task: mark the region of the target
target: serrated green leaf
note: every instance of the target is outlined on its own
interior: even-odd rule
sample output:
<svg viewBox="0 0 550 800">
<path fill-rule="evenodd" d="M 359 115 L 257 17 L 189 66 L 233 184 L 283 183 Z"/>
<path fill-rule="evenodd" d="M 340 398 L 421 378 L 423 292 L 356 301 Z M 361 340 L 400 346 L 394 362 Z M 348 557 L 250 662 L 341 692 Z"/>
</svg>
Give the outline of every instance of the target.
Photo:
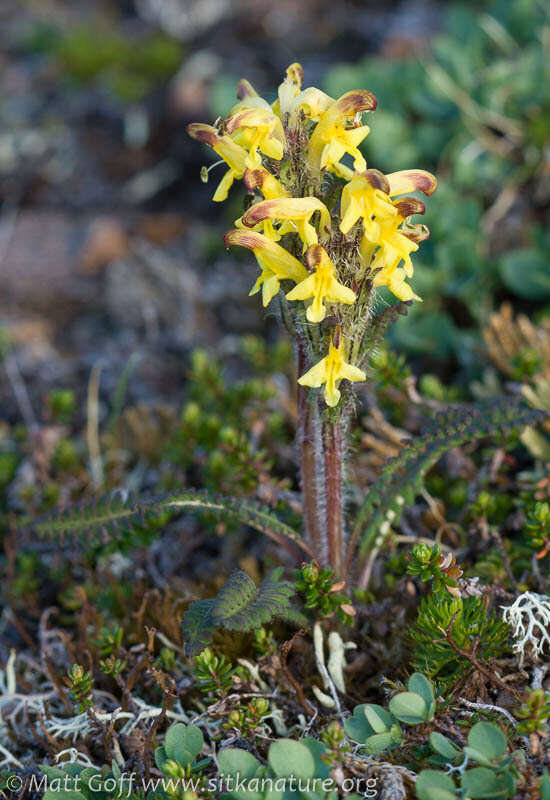
<svg viewBox="0 0 550 800">
<path fill-rule="evenodd" d="M 193 655 L 207 647 L 211 640 L 216 626 L 213 622 L 212 617 L 215 599 L 204 599 L 191 604 L 190 606 L 184 613 L 182 624 L 184 643 L 186 655 Z"/>
</svg>

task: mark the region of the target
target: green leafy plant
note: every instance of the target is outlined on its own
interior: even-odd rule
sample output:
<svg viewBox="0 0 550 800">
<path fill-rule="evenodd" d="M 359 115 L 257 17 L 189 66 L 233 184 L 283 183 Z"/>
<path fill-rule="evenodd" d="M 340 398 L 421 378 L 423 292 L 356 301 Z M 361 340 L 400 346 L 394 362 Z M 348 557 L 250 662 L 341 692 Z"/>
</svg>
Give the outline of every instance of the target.
<svg viewBox="0 0 550 800">
<path fill-rule="evenodd" d="M 220 796 L 226 800 L 267 800 L 275 796 L 283 796 L 289 800 L 298 800 L 313 797 L 323 800 L 337 800 L 338 794 L 337 786 L 324 759 L 328 752 L 322 743 L 310 737 L 298 741 L 282 738 L 270 744 L 267 759 L 267 765 L 263 766 L 251 753 L 241 749 L 225 749 L 220 752 L 219 759 L 220 773 L 224 776 L 226 783 L 226 791 Z M 359 795 L 353 794 L 348 796 L 350 800 L 359 800 Z"/>
<path fill-rule="evenodd" d="M 535 502 L 528 508 L 525 529 L 529 542 L 534 548 L 538 549 L 537 559 L 543 558 L 550 550 L 550 503 L 546 502 Z"/>
<path fill-rule="evenodd" d="M 547 724 L 550 719 L 550 693 L 541 688 L 529 691 L 527 696 L 521 707 L 515 712 L 515 716 L 520 720 L 518 727 L 518 731 L 528 734 L 537 733 L 543 737 L 547 737 L 548 733 Z"/>
<path fill-rule="evenodd" d="M 464 796 L 472 799 L 513 798 L 517 788 L 519 773 L 514 757 L 507 753 L 507 744 L 505 736 L 497 726 L 491 723 L 479 722 L 472 727 L 468 734 L 467 745 L 461 751 L 446 737 L 434 731 L 430 737 L 430 745 L 440 759 L 451 767 L 451 773 L 459 775 L 460 787 Z M 456 797 L 456 785 L 451 775 L 435 770 L 422 770 L 419 775 L 416 784 L 416 793 L 419 800 L 449 800 Z M 479 766 L 468 769 L 470 762 L 476 762 Z"/>
<path fill-rule="evenodd" d="M 94 682 L 93 676 L 90 671 L 85 671 L 82 665 L 74 664 L 71 668 L 68 674 L 63 680 L 70 690 L 72 697 L 77 704 L 80 712 L 90 709 L 93 703 L 92 692 Z"/>
<path fill-rule="evenodd" d="M 209 757 L 198 762 L 196 760 L 203 747 L 204 741 L 200 728 L 194 725 L 185 725 L 181 723 L 175 723 L 167 731 L 164 744 L 155 750 L 155 763 L 161 771 L 173 777 L 184 777 L 199 770 L 210 762 Z"/>
<path fill-rule="evenodd" d="M 508 647 L 509 627 L 493 613 L 489 612 L 483 598 L 474 596 L 465 598 L 448 596 L 437 594 L 430 594 L 422 600 L 418 610 L 417 620 L 410 633 L 414 648 L 412 663 L 414 667 L 449 688 L 473 666 L 468 656 L 486 662 L 505 653 Z"/>
<path fill-rule="evenodd" d="M 355 707 L 352 717 L 345 721 L 345 731 L 350 738 L 363 744 L 367 753 L 377 755 L 389 748 L 400 745 L 403 741 L 403 732 L 398 722 L 410 725 L 419 725 L 434 719 L 436 704 L 432 683 L 421 673 L 414 673 L 410 678 L 407 685 L 408 691 L 398 693 L 390 700 L 389 711 L 376 704 L 363 704 Z"/>
<path fill-rule="evenodd" d="M 354 610 L 348 597 L 340 593 L 346 583 L 335 579 L 334 571 L 328 567 L 321 568 L 316 562 L 310 562 L 301 566 L 294 574 L 296 590 L 304 596 L 304 608 L 310 610 L 317 610 L 321 616 L 330 616 L 335 614 L 340 621 L 347 624 L 352 624 Z"/>
<path fill-rule="evenodd" d="M 196 656 L 194 676 L 196 683 L 202 692 L 209 694 L 214 694 L 220 697 L 224 696 L 228 692 L 232 685 L 232 676 L 235 674 L 236 670 L 223 654 L 217 655 L 209 648 L 207 647 Z"/>
<path fill-rule="evenodd" d="M 456 563 L 456 559 L 450 553 L 444 556 L 441 554 L 437 543 L 431 547 L 421 543 L 412 548 L 408 569 L 409 574 L 418 576 L 425 582 L 431 580 L 434 592 L 441 592 L 445 589 L 455 596 L 459 593 L 457 589 L 458 585 L 457 580 L 463 572 Z"/>
<path fill-rule="evenodd" d="M 250 577 L 243 570 L 235 570 L 215 599 L 200 600 L 192 604 L 184 614 L 183 631 L 186 644 L 186 651 L 190 654 L 205 647 L 209 642 L 215 629 L 221 627 L 229 630 L 245 632 L 256 628 L 276 617 L 306 623 L 305 619 L 291 608 L 289 600 L 296 590 L 292 583 L 281 579 L 283 568 L 276 568 L 264 580 L 258 589 Z"/>
</svg>

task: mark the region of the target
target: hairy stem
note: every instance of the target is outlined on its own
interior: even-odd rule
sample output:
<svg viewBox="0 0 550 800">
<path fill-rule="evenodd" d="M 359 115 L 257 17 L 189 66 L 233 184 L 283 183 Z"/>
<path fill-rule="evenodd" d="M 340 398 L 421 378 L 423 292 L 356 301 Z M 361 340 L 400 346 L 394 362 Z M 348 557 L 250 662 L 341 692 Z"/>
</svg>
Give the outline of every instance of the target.
<svg viewBox="0 0 550 800">
<path fill-rule="evenodd" d="M 327 551 L 328 562 L 334 570 L 337 577 L 342 578 L 344 571 L 344 557 L 343 480 L 343 439 L 346 435 L 344 419 L 339 418 L 335 419 L 326 419 L 323 423 L 322 438 L 324 455 Z"/>
<path fill-rule="evenodd" d="M 303 508 L 306 538 L 313 551 L 315 558 L 324 563 L 327 557 L 326 540 L 326 526 L 324 516 L 325 502 L 323 480 L 323 466 L 319 444 L 319 413 L 317 405 L 306 387 L 298 386 L 298 414 L 297 435 L 299 450 L 301 483 L 302 487 Z M 304 374 L 307 367 L 306 344 L 298 337 L 298 375 Z"/>
</svg>

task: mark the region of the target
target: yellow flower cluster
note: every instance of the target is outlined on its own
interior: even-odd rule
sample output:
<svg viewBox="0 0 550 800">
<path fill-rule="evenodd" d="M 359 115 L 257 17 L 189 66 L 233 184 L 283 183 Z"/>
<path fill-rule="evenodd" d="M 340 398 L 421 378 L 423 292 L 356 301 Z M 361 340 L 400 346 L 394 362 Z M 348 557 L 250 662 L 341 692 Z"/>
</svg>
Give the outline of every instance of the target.
<svg viewBox="0 0 550 800">
<path fill-rule="evenodd" d="M 386 286 L 400 301 L 420 300 L 406 281 L 414 273 L 410 255 L 430 233 L 425 226 L 410 224 L 409 217 L 426 210 L 420 199 L 402 196 L 417 189 L 429 196 L 437 187 L 436 177 L 422 170 L 399 171 L 388 175 L 368 168 L 359 146 L 371 129 L 362 123 L 362 114 L 376 109 L 376 98 L 366 90 L 353 90 L 335 100 L 313 86 L 302 90 L 303 71 L 299 64 L 291 64 L 273 105 L 261 98 L 247 80 L 239 82 L 238 101 L 226 119 L 213 126 L 197 123 L 188 126 L 188 134 L 210 146 L 229 167 L 212 198 L 217 202 L 225 200 L 235 179 L 242 179 L 256 200 L 225 236 L 225 244 L 245 246 L 255 254 L 261 273 L 249 294 L 262 293 L 263 306 L 267 306 L 280 289 L 282 280 L 296 284 L 285 295 L 287 301 L 305 303 L 305 321 L 315 324 L 323 322 L 329 313 L 335 320 L 329 339 L 329 353 L 298 379 L 300 384 L 315 387 L 325 385 L 325 401 L 330 406 L 338 405 L 340 380 L 365 381 L 365 371 L 347 361 L 352 326 L 345 326 L 341 306 L 359 306 L 365 288 Z M 335 200 L 334 185 L 339 182 L 342 188 Z M 298 309 L 295 320 L 303 319 Z"/>
</svg>

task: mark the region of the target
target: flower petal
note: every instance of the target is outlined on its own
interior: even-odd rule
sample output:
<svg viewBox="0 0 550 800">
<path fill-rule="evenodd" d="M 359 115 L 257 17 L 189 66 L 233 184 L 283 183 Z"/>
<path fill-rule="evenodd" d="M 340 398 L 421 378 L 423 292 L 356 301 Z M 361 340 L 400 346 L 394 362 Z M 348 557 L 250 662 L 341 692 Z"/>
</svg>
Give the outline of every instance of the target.
<svg viewBox="0 0 550 800">
<path fill-rule="evenodd" d="M 345 362 L 344 362 L 340 370 L 339 377 L 353 382 L 361 382 L 366 380 L 366 373 L 362 370 L 357 367 Z"/>
<path fill-rule="evenodd" d="M 408 192 L 418 190 L 429 196 L 434 193 L 437 187 L 437 180 L 435 176 L 429 172 L 422 170 L 403 170 L 386 175 L 390 188 L 389 195 L 394 196 L 404 194 Z"/>
<path fill-rule="evenodd" d="M 280 279 L 290 279 L 298 283 L 307 278 L 307 272 L 304 266 L 293 256 L 282 247 L 265 236 L 255 231 L 235 229 L 225 233 L 224 240 L 226 247 L 237 245 L 253 250 L 255 255 Z"/>
<path fill-rule="evenodd" d="M 302 376 L 298 379 L 298 383 L 303 386 L 308 386 L 312 388 L 318 388 L 326 381 L 326 367 L 327 357 L 325 357 L 312 367 Z"/>
<path fill-rule="evenodd" d="M 405 197 L 395 201 L 394 205 L 401 217 L 407 218 L 415 214 L 424 214 L 426 209 L 425 203 L 417 198 L 409 197 Z"/>
<path fill-rule="evenodd" d="M 315 294 L 316 279 L 316 275 L 311 275 L 299 283 L 285 295 L 287 299 L 293 301 L 307 300 Z"/>
<path fill-rule="evenodd" d="M 340 302 L 346 304 L 353 304 L 356 299 L 356 294 L 349 288 L 338 282 L 338 280 L 334 277 L 330 284 L 330 286 L 326 294 L 327 301 L 336 302 Z"/>
<path fill-rule="evenodd" d="M 302 198 L 277 198 L 262 201 L 252 206 L 243 216 L 243 221 L 245 225 L 252 227 L 265 218 L 292 220 L 306 219 L 317 210 L 321 212 L 321 221 L 320 226 L 321 230 L 330 230 L 330 213 L 324 204 L 316 198 L 312 197 Z"/>
</svg>

